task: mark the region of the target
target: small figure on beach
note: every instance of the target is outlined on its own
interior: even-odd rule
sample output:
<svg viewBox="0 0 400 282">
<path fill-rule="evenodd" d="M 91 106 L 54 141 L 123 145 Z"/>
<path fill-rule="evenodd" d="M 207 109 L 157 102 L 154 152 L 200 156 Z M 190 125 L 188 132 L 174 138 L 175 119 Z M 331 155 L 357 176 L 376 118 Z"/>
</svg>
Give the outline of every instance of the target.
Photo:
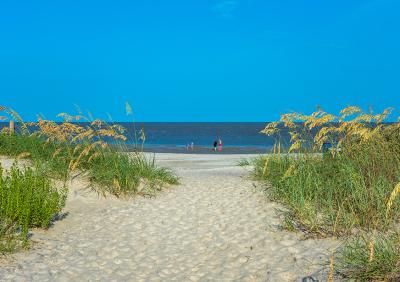
<svg viewBox="0 0 400 282">
<path fill-rule="evenodd" d="M 218 142 L 216 139 L 213 144 L 214 149 L 215 153 L 217 150 Z"/>
<path fill-rule="evenodd" d="M 222 146 L 223 144 L 221 139 L 219 139 L 218 142 L 218 151 L 221 152 L 222 152 Z"/>
<path fill-rule="evenodd" d="M 191 142 L 190 147 L 190 148 L 193 152 L 194 148 L 194 142 Z"/>
</svg>

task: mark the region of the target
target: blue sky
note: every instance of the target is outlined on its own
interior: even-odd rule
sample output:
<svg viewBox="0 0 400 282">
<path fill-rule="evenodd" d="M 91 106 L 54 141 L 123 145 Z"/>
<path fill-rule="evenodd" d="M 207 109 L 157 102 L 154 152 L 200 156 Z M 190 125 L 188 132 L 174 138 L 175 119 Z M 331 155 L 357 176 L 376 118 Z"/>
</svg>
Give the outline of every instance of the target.
<svg viewBox="0 0 400 282">
<path fill-rule="evenodd" d="M 91 111 L 96 117 L 105 118 L 107 112 L 116 120 L 124 120 L 124 102 L 129 101 L 139 121 L 268 121 L 277 119 L 280 114 L 293 110 L 306 113 L 314 110 L 316 105 L 321 105 L 325 110 L 336 111 L 347 105 L 373 106 L 377 111 L 389 106 L 400 108 L 400 1 L 396 0 L 205 0 L 197 1 L 177 0 L 83 1 L 39 0 L 33 1 L 1 0 L 0 5 L 0 103 L 14 108 L 26 119 L 35 120 L 37 112 L 54 119 L 58 112 L 74 112 L 74 104 Z"/>
</svg>

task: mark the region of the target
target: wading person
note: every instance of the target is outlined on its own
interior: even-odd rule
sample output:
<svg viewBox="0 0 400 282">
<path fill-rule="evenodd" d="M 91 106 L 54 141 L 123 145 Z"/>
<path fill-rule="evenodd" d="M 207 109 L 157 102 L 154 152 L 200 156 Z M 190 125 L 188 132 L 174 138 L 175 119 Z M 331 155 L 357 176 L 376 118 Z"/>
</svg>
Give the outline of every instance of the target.
<svg viewBox="0 0 400 282">
<path fill-rule="evenodd" d="M 216 153 L 217 150 L 218 142 L 216 139 L 213 144 L 213 148 L 214 147 L 213 149 Z"/>
<path fill-rule="evenodd" d="M 223 144 L 221 139 L 219 139 L 218 144 L 218 151 L 221 152 L 222 152 L 222 146 Z"/>
</svg>

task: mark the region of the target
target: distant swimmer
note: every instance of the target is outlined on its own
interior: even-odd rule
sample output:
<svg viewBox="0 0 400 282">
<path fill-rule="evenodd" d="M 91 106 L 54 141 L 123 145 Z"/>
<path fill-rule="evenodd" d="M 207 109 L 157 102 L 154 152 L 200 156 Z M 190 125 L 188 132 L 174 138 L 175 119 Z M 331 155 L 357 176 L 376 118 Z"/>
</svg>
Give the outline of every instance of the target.
<svg viewBox="0 0 400 282">
<path fill-rule="evenodd" d="M 219 139 L 218 144 L 218 151 L 221 152 L 222 152 L 222 146 L 223 144 L 221 139 Z"/>
<path fill-rule="evenodd" d="M 216 139 L 213 144 L 214 150 L 215 151 L 217 151 L 218 142 Z"/>
</svg>

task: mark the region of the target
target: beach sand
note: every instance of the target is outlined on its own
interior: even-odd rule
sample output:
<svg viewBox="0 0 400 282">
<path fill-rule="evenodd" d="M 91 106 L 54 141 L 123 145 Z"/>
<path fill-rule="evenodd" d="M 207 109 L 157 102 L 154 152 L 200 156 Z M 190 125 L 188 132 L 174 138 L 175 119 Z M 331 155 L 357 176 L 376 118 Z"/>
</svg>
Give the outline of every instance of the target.
<svg viewBox="0 0 400 282">
<path fill-rule="evenodd" d="M 330 239 L 318 240 L 302 240 L 301 235 L 281 230 L 282 217 L 279 205 L 268 201 L 257 183 L 248 179 L 248 168 L 237 167 L 237 161 L 248 156 L 238 155 L 156 154 L 159 165 L 170 167 L 180 176 L 180 185 L 170 187 L 154 198 L 137 198 L 129 200 L 121 200 L 110 197 L 106 199 L 84 189 L 87 184 L 81 179 L 76 179 L 70 183 L 70 194 L 65 210 L 65 218 L 58 221 L 47 231 L 34 230 L 32 238 L 33 244 L 32 249 L 8 257 L 0 264 L 0 281 L 7 281 L 116 281 L 302 281 L 303 277 L 311 275 L 322 281 L 326 280 L 326 265 L 330 252 L 338 243 Z M 10 160 L 0 159 L 3 165 L 9 167 Z"/>
</svg>

